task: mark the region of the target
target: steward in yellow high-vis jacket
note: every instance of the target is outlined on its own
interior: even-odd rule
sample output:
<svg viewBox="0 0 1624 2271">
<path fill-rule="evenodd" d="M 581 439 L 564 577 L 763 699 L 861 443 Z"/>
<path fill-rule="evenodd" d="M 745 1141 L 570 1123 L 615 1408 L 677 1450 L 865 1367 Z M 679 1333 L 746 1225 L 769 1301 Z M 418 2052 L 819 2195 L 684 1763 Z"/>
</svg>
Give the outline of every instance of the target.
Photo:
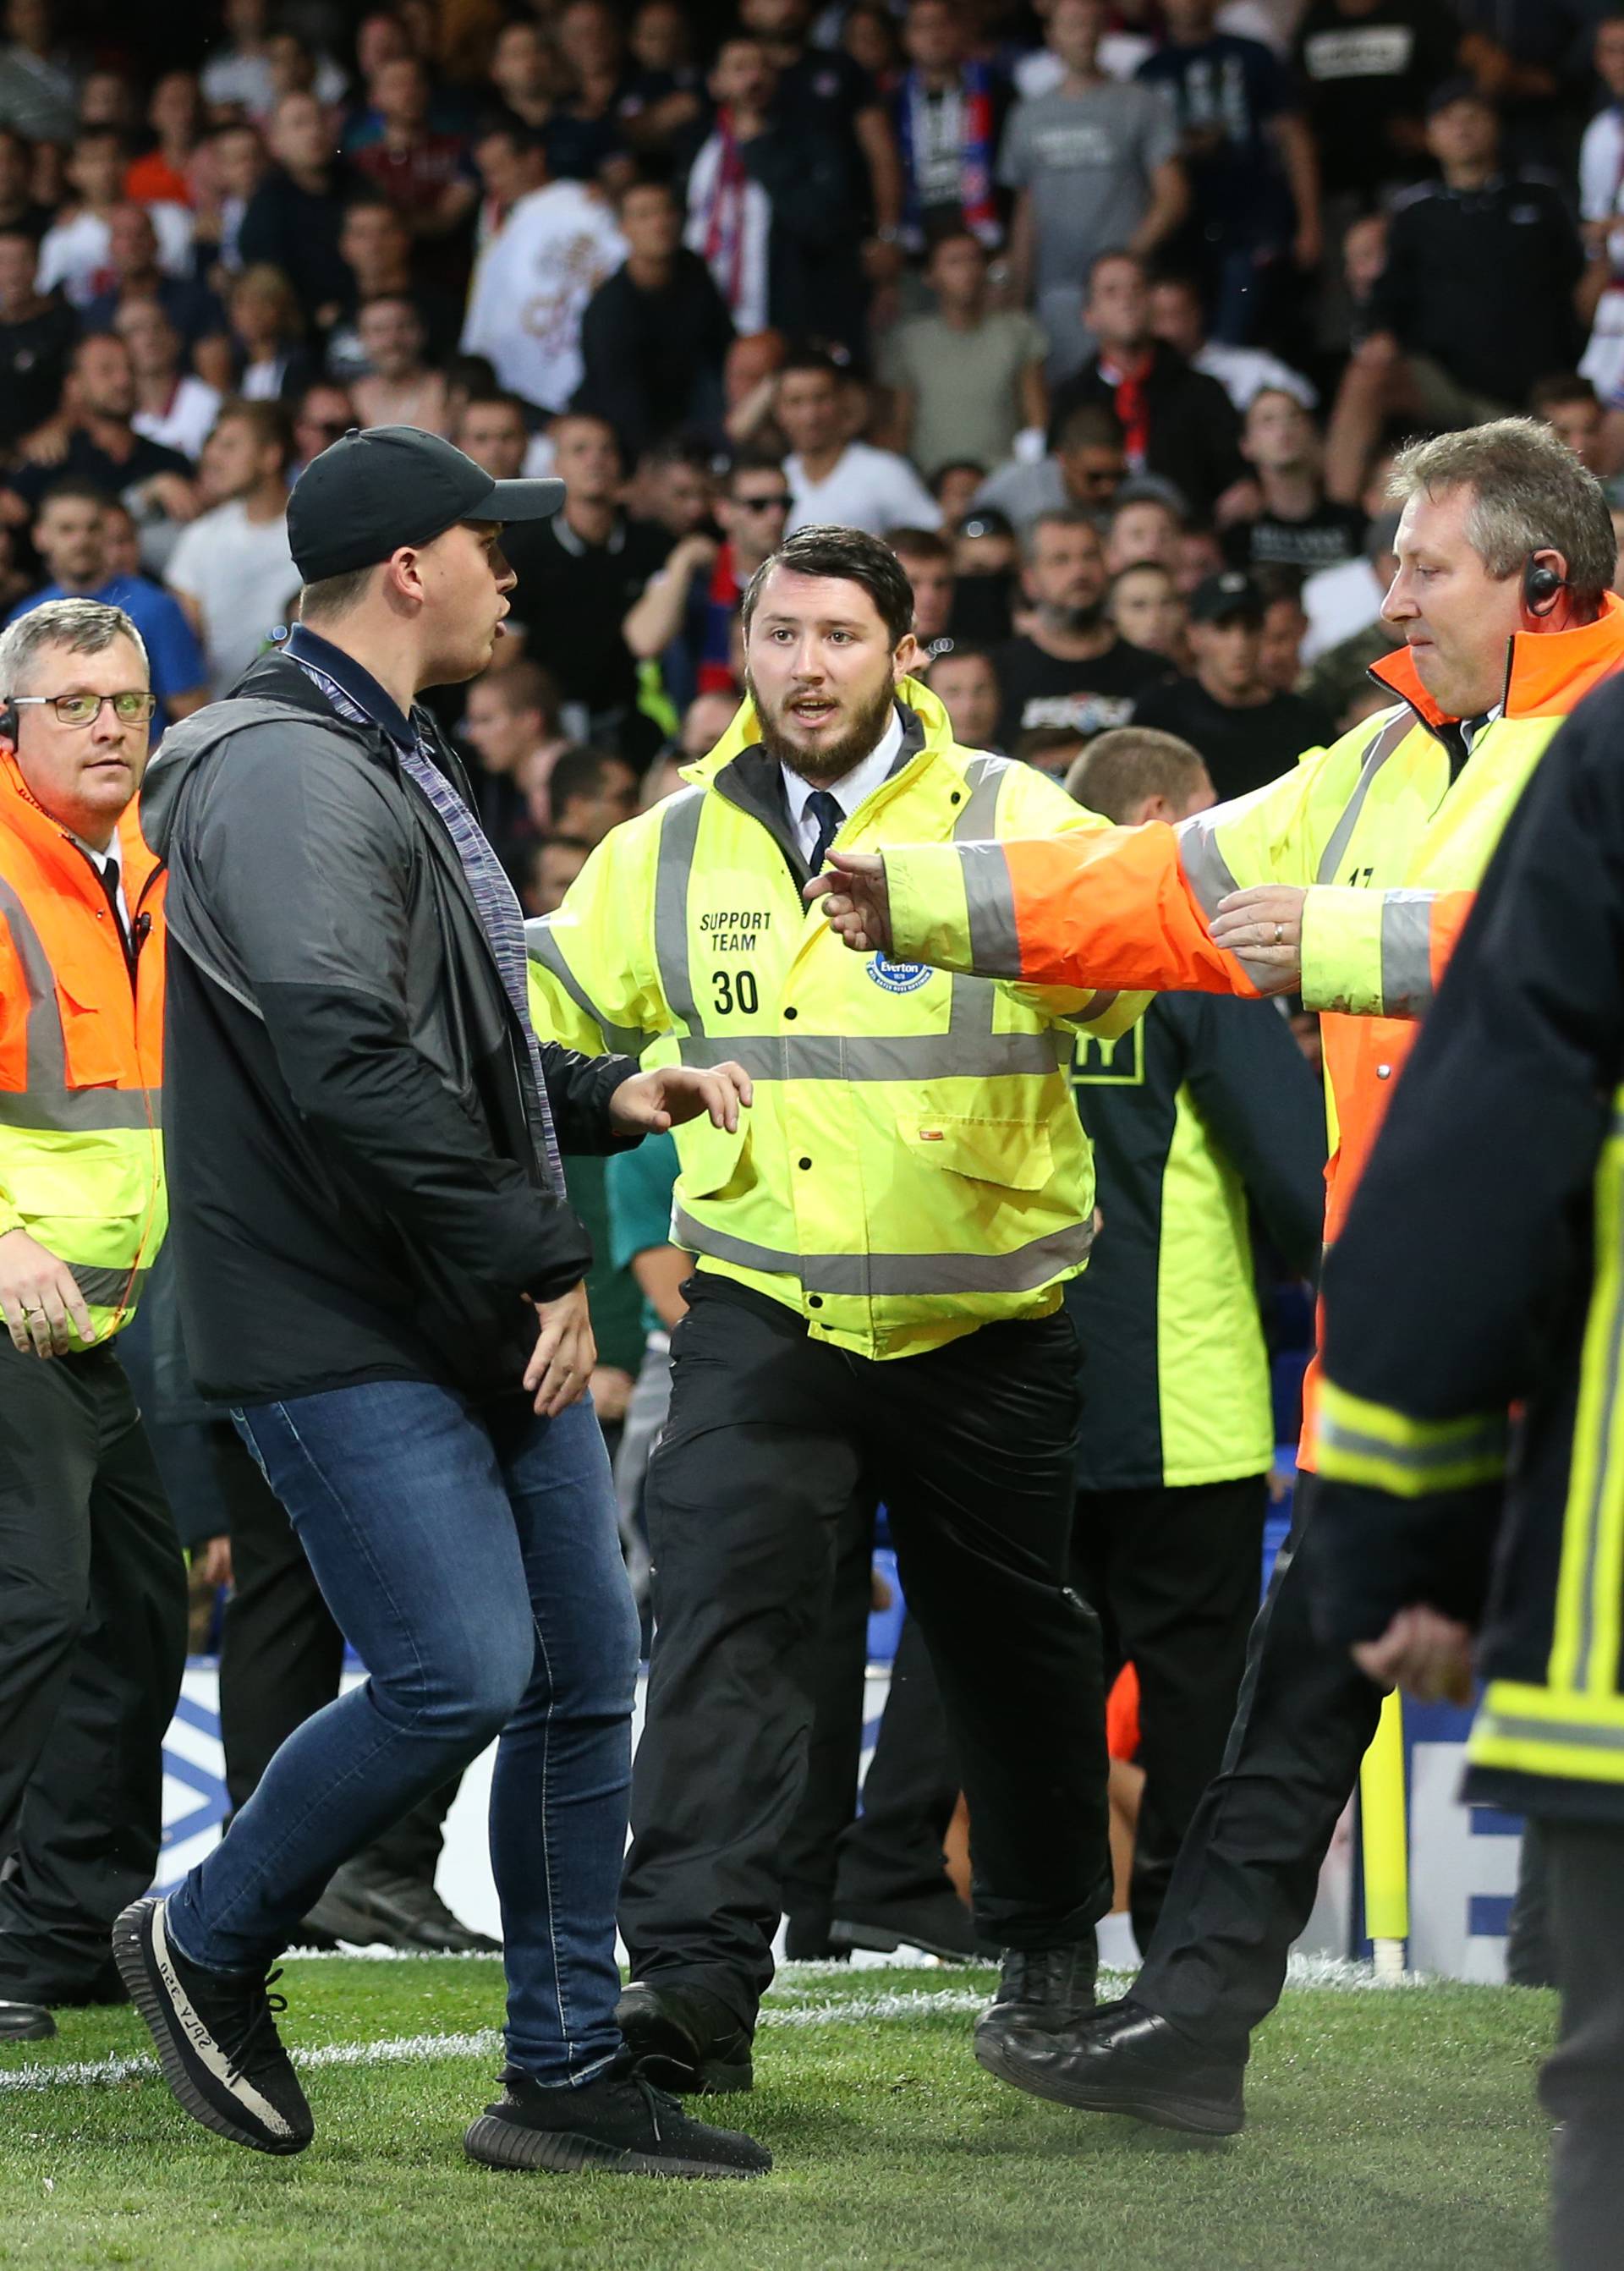
<svg viewBox="0 0 1624 2271">
<path fill-rule="evenodd" d="M 132 807 L 145 761 L 152 699 L 145 650 L 128 616 L 107 604 L 73 598 L 42 605 L 0 635 L 0 1821 L 14 1824 L 13 1858 L 0 1885 L 0 2040 L 51 2034 L 48 2006 L 103 1995 L 113 1919 L 152 1882 L 160 1842 L 161 1745 L 184 1668 L 185 1565 L 114 1337 L 129 1318 L 166 1225 L 160 1110 L 163 992 L 161 883 Z"/>
<path fill-rule="evenodd" d="M 1624 684 L 1617 680 L 1585 704 L 1546 758 L 1496 859 L 1327 1271 L 1315 1592 L 1320 1638 L 1340 1651 L 1353 1643 L 1366 1671 L 1431 1697 L 1471 1685 L 1472 1629 L 1485 1690 L 1468 1746 L 1465 1798 L 1524 1813 L 1538 1824 L 1550 1869 L 1552 1943 L 1562 2011 L 1559 2044 L 1540 2077 L 1540 2099 L 1555 2123 L 1553 2235 L 1561 2271 L 1593 2271 L 1618 2261 L 1618 2145 L 1624 2098 L 1624 1448 L 1618 1426 L 1624 1361 Z"/>
<path fill-rule="evenodd" d="M 1397 460 L 1398 571 L 1383 611 L 1406 645 L 1371 674 L 1401 701 L 1269 786 L 1184 822 L 1097 838 L 888 851 L 879 880 L 860 869 L 834 915 L 860 952 L 875 927 L 895 953 L 1038 983 L 1150 985 L 1248 994 L 1300 985 L 1322 1017 L 1332 1123 L 1326 1233 L 1332 1238 L 1499 835 L 1566 715 L 1624 665 L 1624 607 L 1609 591 L 1617 550 L 1601 487 L 1546 427 L 1513 418 L 1412 446 Z M 1223 1768 L 1192 1821 L 1145 1966 L 1122 2008 L 1083 2026 L 1062 2048 L 1009 2062 L 1005 2077 L 1064 2102 L 1218 2133 L 1240 2128 L 1249 2032 L 1277 2003 L 1291 1945 L 1312 1911 L 1322 1861 L 1377 1719 L 1377 1698 L 1352 1666 L 1326 1650 L 1310 1630 L 1305 1578 L 1314 1548 L 1311 1473 L 1300 1479 L 1292 1534 L 1259 1624 Z M 1311 1407 L 1302 1463 L 1315 1464 Z"/>
<path fill-rule="evenodd" d="M 1093 1201 L 1090 1159 L 1066 1079 L 1075 1032 L 1096 1005 L 1081 990 L 1018 989 L 846 951 L 801 897 L 827 846 L 1104 826 L 1031 769 L 957 747 L 939 703 L 913 678 L 912 592 L 893 554 L 858 531 L 809 528 L 793 537 L 752 583 L 744 614 L 752 699 L 687 788 L 606 838 L 557 913 L 530 927 L 535 1024 L 562 1040 L 695 1064 L 738 1061 L 755 1081 L 755 1103 L 732 1141 L 680 1130 L 673 1240 L 698 1255 L 689 1313 L 673 1334 L 673 1404 L 646 1490 L 657 1629 L 621 1917 L 635 1977 L 620 2014 L 629 2042 L 679 2085 L 742 2083 L 780 1903 L 779 1854 L 802 1787 L 833 1573 L 860 1493 L 885 1499 L 905 1590 L 936 1666 L 976 1828 L 979 1928 L 1013 1956 L 1008 1994 L 1050 2012 L 1092 1996 L 1092 1926 L 1109 1896 L 1098 1625 L 1066 1582 L 1079 1370 L 1061 1287 L 1086 1261 Z M 1113 997 L 1105 1030 L 1121 1031 L 1139 1005 Z"/>
<path fill-rule="evenodd" d="M 1116 1037 L 1134 1022 L 1143 1000 L 1113 995 L 1094 1021 L 1087 990 L 1010 987 L 874 956 L 858 965 L 801 899 L 800 862 L 775 801 L 778 765 L 760 754 L 758 720 L 748 704 L 712 753 L 684 774 L 692 785 L 613 833 L 592 856 L 558 912 L 527 926 L 537 1024 L 569 1046 L 621 1049 L 651 1064 L 740 1062 L 757 1086 L 735 1136 L 695 1123 L 681 1128 L 673 1238 L 698 1256 L 700 1270 L 755 1287 L 804 1318 L 810 1337 L 868 1359 L 890 1359 L 937 1346 L 989 1321 L 1048 1314 L 1088 1255 L 1093 1205 L 1092 1163 L 1067 1089 L 1070 1049 L 1078 1031 Z M 905 719 L 894 770 L 865 799 L 842 843 L 1001 836 L 1103 826 L 1033 768 L 955 747 L 944 710 L 924 685 L 908 679 L 898 690 Z"/>
</svg>

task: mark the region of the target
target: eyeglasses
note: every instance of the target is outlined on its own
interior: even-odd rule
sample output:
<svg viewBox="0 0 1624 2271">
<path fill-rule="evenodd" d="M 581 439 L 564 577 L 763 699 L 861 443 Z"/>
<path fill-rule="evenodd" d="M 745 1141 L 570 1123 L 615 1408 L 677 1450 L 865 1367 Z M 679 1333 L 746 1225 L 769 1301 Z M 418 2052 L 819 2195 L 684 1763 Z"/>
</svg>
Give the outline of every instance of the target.
<svg viewBox="0 0 1624 2271">
<path fill-rule="evenodd" d="M 741 510 L 761 512 L 775 510 L 787 512 L 793 505 L 793 496 L 786 491 L 762 496 L 736 498 L 735 503 Z"/>
<path fill-rule="evenodd" d="M 157 696 L 150 691 L 123 691 L 108 695 L 83 693 L 48 696 L 10 696 L 11 707 L 50 705 L 61 723 L 71 727 L 87 727 L 96 720 L 104 704 L 111 704 L 115 718 L 121 725 L 134 725 L 150 722 L 157 707 Z"/>
</svg>

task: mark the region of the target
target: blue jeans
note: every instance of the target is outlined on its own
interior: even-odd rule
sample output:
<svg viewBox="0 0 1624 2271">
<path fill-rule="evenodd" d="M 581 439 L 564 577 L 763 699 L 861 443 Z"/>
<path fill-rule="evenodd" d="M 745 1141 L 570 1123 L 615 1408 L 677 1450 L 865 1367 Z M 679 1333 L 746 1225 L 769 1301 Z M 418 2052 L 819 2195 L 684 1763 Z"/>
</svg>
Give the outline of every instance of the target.
<svg viewBox="0 0 1624 2271">
<path fill-rule="evenodd" d="M 369 1667 L 369 1679 L 307 1720 L 282 1746 L 227 1836 L 170 1898 L 168 1925 L 183 1954 L 207 1969 L 260 1969 L 285 1947 L 335 1869 L 499 1737 L 490 1811 L 491 1855 L 503 1915 L 510 2059 L 544 2085 L 589 2081 L 619 2050 L 614 1919 L 625 1841 L 638 1626 L 618 1545 L 615 1500 L 605 1448 L 589 1401 L 542 1421 L 521 1396 L 478 1410 L 453 1390 L 428 1383 L 386 1381 L 257 1406 L 233 1416 L 293 1523 L 333 1616 Z"/>
</svg>

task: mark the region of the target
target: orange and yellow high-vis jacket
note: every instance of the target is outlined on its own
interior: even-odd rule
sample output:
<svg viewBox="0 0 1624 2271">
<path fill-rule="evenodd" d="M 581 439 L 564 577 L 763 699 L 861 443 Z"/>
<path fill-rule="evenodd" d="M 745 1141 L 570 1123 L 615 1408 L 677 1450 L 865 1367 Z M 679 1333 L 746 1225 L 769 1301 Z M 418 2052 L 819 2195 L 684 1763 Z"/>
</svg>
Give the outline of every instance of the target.
<svg viewBox="0 0 1624 2271">
<path fill-rule="evenodd" d="M 63 829 L 30 798 L 10 752 L 0 753 L 0 1233 L 21 1227 L 71 1268 L 101 1342 L 128 1322 L 168 1224 L 161 1135 L 163 969 L 162 874 L 142 837 L 133 801 L 123 818 L 115 844 L 137 943 L 133 976 L 98 872 Z"/>
<path fill-rule="evenodd" d="M 1597 621 L 1576 629 L 1518 635 L 1509 642 L 1504 704 L 1460 763 L 1458 742 L 1401 649 L 1371 674 L 1400 698 L 1273 784 L 1180 823 L 1026 840 L 885 848 L 894 954 L 936 966 L 1045 985 L 1257 994 L 1263 989 L 1241 959 L 1214 946 L 1207 927 L 1225 894 L 1267 882 L 1305 887 L 1301 984 L 1305 1006 L 1322 1012 L 1328 1098 L 1327 1240 L 1335 1237 L 1399 1071 L 1508 816 L 1557 726 L 1591 689 L 1624 664 L 1624 604 L 1609 594 Z"/>
</svg>

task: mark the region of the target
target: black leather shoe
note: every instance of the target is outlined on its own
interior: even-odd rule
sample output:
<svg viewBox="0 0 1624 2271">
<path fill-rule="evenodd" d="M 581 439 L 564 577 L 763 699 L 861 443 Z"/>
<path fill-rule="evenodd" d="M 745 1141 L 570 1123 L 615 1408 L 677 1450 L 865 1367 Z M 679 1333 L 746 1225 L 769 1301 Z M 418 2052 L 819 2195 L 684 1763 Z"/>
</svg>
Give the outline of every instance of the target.
<svg viewBox="0 0 1624 2271">
<path fill-rule="evenodd" d="M 1153 2125 L 1211 2136 L 1233 2135 L 1244 2126 L 1243 2066 L 1203 2059 L 1200 2050 L 1159 2016 L 1125 2002 L 1101 2008 L 1078 2022 L 1057 2030 L 1015 2027 L 977 2033 L 976 2053 L 980 2064 L 1001 2079 L 1030 2094 L 1085 2111 L 1125 2115 Z"/>
<path fill-rule="evenodd" d="M 868 1908 L 844 1907 L 831 1927 L 830 1937 L 836 1949 L 858 1949 L 889 1954 L 905 1945 L 949 1961 L 965 1962 L 996 1960 L 999 1950 L 979 1945 L 970 1909 L 945 1884 L 942 1893 L 910 1900 L 877 1902 Z"/>
<path fill-rule="evenodd" d="M 430 1884 L 407 1879 L 386 1880 L 367 1877 L 353 1863 L 341 1865 L 309 1912 L 302 1929 L 339 1941 L 364 1946 L 376 1943 L 410 1953 L 500 1954 L 502 1943 L 465 1925 L 454 1916 Z"/>
<path fill-rule="evenodd" d="M 56 2025 L 48 2009 L 33 2003 L 0 2000 L 0 2042 L 32 2042 L 50 2039 L 57 2034 Z"/>
<path fill-rule="evenodd" d="M 1050 2033 L 1079 2022 L 1094 2010 L 1098 1950 L 1092 1933 L 1087 1940 L 1045 1951 L 1009 1951 L 1005 1955 L 995 1999 L 980 2017 L 974 2032 L 978 2056 L 985 2065 L 982 2043 L 1002 2038 L 1013 2029 Z"/>
<path fill-rule="evenodd" d="M 682 2094 L 719 2094 L 749 2090 L 753 2087 L 752 2033 L 718 1999 L 701 1990 L 632 1981 L 623 1992 L 615 2010 L 632 2070 L 659 2089 Z"/>
</svg>

